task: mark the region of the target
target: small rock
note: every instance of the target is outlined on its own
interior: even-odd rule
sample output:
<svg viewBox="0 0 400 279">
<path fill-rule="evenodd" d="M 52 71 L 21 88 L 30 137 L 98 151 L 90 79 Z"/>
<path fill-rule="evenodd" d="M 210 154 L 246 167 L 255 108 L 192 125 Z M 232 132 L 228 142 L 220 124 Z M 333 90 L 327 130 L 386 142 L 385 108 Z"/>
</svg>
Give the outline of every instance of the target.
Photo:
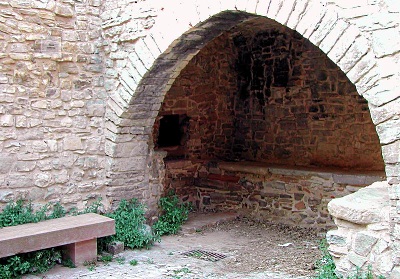
<svg viewBox="0 0 400 279">
<path fill-rule="evenodd" d="M 115 255 L 120 253 L 124 251 L 124 243 L 119 241 L 115 241 L 107 245 L 107 250 L 110 254 Z"/>
</svg>

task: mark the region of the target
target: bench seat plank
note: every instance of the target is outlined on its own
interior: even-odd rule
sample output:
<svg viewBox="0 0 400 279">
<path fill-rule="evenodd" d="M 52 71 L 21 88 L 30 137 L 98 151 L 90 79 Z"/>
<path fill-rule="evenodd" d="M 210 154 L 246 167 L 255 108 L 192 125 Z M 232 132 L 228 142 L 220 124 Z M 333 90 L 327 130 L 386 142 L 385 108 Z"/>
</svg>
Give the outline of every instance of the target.
<svg viewBox="0 0 400 279">
<path fill-rule="evenodd" d="M 9 227 L 0 228 L 0 257 L 5 257 L 17 254 L 64 245 L 81 242 L 115 234 L 115 222 L 113 219 L 93 213 L 90 213 L 81 215 L 64 217 L 45 221 L 37 223 L 32 223 Z"/>
</svg>

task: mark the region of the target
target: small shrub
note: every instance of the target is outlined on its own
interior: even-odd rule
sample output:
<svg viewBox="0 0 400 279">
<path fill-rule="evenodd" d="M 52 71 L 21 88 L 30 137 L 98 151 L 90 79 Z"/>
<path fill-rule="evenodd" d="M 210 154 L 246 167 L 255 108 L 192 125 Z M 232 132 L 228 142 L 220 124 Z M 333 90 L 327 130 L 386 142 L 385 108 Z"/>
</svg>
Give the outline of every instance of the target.
<svg viewBox="0 0 400 279">
<path fill-rule="evenodd" d="M 0 278 L 3 279 L 14 278 L 18 278 L 25 274 L 29 273 L 33 274 L 46 272 L 50 269 L 57 263 L 61 263 L 61 252 L 55 248 L 40 250 L 38 251 L 21 254 L 4 258 L 0 260 Z"/>
<path fill-rule="evenodd" d="M 180 230 L 183 223 L 187 220 L 191 205 L 182 203 L 175 194 L 170 195 L 160 198 L 159 205 L 162 211 L 161 215 L 159 219 L 153 226 L 154 231 L 159 235 L 172 234 L 176 234 Z"/>
<path fill-rule="evenodd" d="M 113 260 L 113 256 L 111 255 L 103 255 L 100 257 L 100 261 L 107 263 L 111 262 Z"/>
<path fill-rule="evenodd" d="M 155 241 L 159 240 L 159 237 L 152 234 L 152 232 L 148 230 L 145 224 L 146 220 L 144 216 L 145 212 L 143 204 L 139 203 L 135 198 L 129 201 L 121 200 L 118 207 L 114 212 L 105 215 L 115 220 L 116 234 L 102 239 L 99 244 L 104 248 L 106 244 L 115 241 L 122 241 L 126 247 L 135 248 L 140 248 L 144 247 L 149 248 Z"/>
<path fill-rule="evenodd" d="M 124 264 L 126 259 L 123 257 L 117 257 L 116 259 L 117 263 L 122 264 Z"/>
</svg>

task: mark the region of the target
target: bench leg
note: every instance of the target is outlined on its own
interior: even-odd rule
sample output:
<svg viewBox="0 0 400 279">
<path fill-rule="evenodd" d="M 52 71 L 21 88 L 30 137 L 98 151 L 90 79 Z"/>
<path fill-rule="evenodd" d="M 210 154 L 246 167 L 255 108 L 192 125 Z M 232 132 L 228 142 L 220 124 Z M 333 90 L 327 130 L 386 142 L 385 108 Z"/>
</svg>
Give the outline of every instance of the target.
<svg viewBox="0 0 400 279">
<path fill-rule="evenodd" d="M 66 251 L 66 256 L 69 257 L 76 266 L 82 265 L 83 263 L 88 262 L 96 261 L 97 259 L 97 239 L 93 239 L 89 240 L 65 245 Z"/>
</svg>

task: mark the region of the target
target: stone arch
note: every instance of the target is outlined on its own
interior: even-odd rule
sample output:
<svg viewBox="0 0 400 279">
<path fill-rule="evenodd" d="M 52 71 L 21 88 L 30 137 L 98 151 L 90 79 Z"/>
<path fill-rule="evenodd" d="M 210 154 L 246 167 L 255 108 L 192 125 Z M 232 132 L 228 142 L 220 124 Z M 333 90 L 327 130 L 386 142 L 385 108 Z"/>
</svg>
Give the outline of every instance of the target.
<svg viewBox="0 0 400 279">
<path fill-rule="evenodd" d="M 125 68 L 119 73 L 116 90 L 110 96 L 106 115 L 107 139 L 106 143 L 107 165 L 107 175 L 110 182 L 109 197 L 144 195 L 144 199 L 157 201 L 157 194 L 151 199 L 152 194 L 157 193 L 157 170 L 150 170 L 157 166 L 152 148 L 151 129 L 164 96 L 179 73 L 207 42 L 222 32 L 241 22 L 260 16 L 267 17 L 298 32 L 322 50 L 333 62 L 339 66 L 356 87 L 359 94 L 365 97 L 369 103 L 371 114 L 381 141 L 388 181 L 396 183 L 399 171 L 398 158 L 395 154 L 399 146 L 399 124 L 395 117 L 400 93 L 394 93 L 392 80 L 382 78 L 394 75 L 382 70 L 370 41 L 357 27 L 339 16 L 336 10 L 318 1 L 282 1 L 278 0 L 254 1 L 221 1 L 217 2 L 209 1 L 195 3 L 188 1 L 175 1 L 167 8 L 170 12 L 164 13 L 148 35 L 136 42 L 134 48 L 128 55 Z M 131 182 L 141 185 L 149 185 L 149 181 L 155 181 L 154 185 L 150 183 L 150 187 L 143 187 L 137 194 L 127 185 Z M 179 10 L 183 10 L 185 14 L 174 14 Z M 381 73 L 387 73 L 384 77 Z"/>
</svg>

